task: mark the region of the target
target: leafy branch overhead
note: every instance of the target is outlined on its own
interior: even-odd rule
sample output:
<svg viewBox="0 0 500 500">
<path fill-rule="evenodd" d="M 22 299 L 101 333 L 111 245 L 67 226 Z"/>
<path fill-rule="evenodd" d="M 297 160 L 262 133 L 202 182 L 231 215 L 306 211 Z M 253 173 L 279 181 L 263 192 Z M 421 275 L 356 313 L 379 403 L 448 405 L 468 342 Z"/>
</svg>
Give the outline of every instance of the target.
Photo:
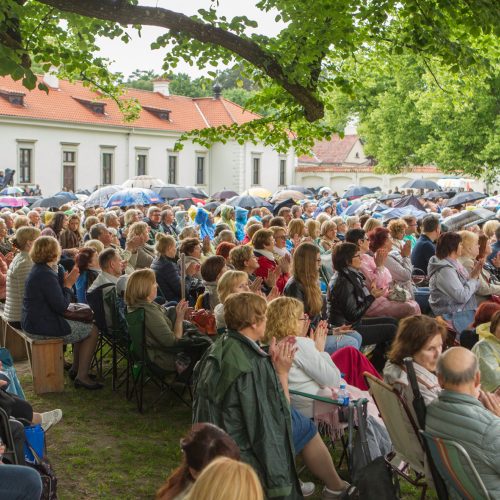
<svg viewBox="0 0 500 500">
<path fill-rule="evenodd" d="M 204 68 L 238 64 L 242 66 L 244 75 L 262 90 L 246 104 L 251 109 L 267 108 L 273 110 L 260 125 L 259 135 L 266 143 L 284 148 L 293 140 L 298 149 L 305 148 L 315 138 L 327 137 L 334 129 L 324 123 L 324 115 L 332 106 L 328 96 L 335 89 L 354 99 L 356 84 L 345 69 L 345 62 L 356 58 L 366 51 L 377 49 L 382 57 L 405 52 L 420 57 L 430 57 L 454 72 L 481 70 L 492 71 L 491 59 L 485 56 L 484 45 L 495 44 L 500 30 L 500 14 L 496 0 L 316 0 L 259 0 L 256 7 L 274 17 L 281 29 L 274 38 L 258 32 L 257 23 L 244 16 L 228 19 L 218 14 L 215 1 L 192 17 L 160 7 L 139 5 L 137 0 L 3 0 L 0 4 L 0 75 L 10 75 L 32 89 L 37 82 L 31 63 L 42 64 L 44 71 L 55 65 L 61 77 L 83 80 L 120 102 L 121 87 L 107 69 L 107 61 L 99 57 L 98 37 L 119 38 L 124 43 L 130 43 L 127 25 L 140 31 L 142 26 L 159 26 L 166 30 L 151 46 L 161 54 L 164 72 L 172 71 L 181 59 Z M 245 126 L 220 130 L 207 139 L 200 136 L 200 140 L 241 139 L 249 135 Z M 138 109 L 129 103 L 132 118 Z M 489 50 L 493 60 L 499 54 Z"/>
</svg>

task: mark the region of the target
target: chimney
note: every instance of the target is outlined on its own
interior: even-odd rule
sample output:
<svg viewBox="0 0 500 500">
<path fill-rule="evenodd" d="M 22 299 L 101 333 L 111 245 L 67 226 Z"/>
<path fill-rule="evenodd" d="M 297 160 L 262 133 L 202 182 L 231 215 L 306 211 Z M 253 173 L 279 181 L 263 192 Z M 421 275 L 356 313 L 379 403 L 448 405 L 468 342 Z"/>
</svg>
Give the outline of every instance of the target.
<svg viewBox="0 0 500 500">
<path fill-rule="evenodd" d="M 166 79 L 159 79 L 153 81 L 153 91 L 167 97 L 170 95 L 169 92 L 169 86 L 170 80 Z"/>
<path fill-rule="evenodd" d="M 213 95 L 215 99 L 220 99 L 221 95 L 222 88 L 217 81 L 215 83 L 212 88 L 213 92 Z"/>
<path fill-rule="evenodd" d="M 59 80 L 57 74 L 58 69 L 54 66 L 51 66 L 48 72 L 44 74 L 43 81 L 49 88 L 54 89 L 59 89 Z"/>
</svg>

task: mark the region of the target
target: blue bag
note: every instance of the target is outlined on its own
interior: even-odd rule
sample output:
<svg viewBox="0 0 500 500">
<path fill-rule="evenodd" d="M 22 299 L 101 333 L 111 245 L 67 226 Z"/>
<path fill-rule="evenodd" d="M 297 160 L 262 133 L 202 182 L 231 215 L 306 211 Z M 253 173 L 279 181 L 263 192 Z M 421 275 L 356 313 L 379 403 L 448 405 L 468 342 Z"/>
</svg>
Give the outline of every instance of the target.
<svg viewBox="0 0 500 500">
<path fill-rule="evenodd" d="M 45 454 L 45 433 L 40 424 L 28 426 L 24 428 L 26 440 L 36 453 L 39 457 L 43 457 Z M 25 458 L 26 462 L 28 462 L 32 464 L 36 463 L 36 458 L 29 448 L 25 442 L 24 448 Z"/>
<path fill-rule="evenodd" d="M 0 348 L 0 360 L 3 366 L 3 372 L 9 380 L 9 385 L 4 389 L 8 392 L 17 396 L 22 399 L 26 399 L 15 369 L 13 359 L 8 349 L 6 348 Z"/>
</svg>

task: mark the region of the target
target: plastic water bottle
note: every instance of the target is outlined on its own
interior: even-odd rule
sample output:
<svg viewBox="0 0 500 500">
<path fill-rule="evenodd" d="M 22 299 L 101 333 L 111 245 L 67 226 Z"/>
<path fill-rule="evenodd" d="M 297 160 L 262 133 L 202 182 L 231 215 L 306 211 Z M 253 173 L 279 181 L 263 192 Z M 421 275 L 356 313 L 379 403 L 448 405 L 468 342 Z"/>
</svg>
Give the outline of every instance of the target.
<svg viewBox="0 0 500 500">
<path fill-rule="evenodd" d="M 339 388 L 337 399 L 343 406 L 347 406 L 349 405 L 350 397 L 349 393 L 347 390 L 346 386 L 346 382 L 342 379 Z"/>
</svg>

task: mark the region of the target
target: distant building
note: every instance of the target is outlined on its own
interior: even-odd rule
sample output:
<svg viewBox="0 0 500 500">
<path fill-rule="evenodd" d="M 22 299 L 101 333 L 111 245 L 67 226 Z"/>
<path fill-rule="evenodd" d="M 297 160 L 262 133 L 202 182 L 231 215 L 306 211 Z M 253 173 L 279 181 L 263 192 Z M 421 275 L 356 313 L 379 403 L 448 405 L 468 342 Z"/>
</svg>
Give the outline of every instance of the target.
<svg viewBox="0 0 500 500">
<path fill-rule="evenodd" d="M 261 186 L 275 191 L 280 185 L 292 184 L 296 157 L 293 152 L 283 155 L 261 144 L 219 143 L 208 149 L 187 141 L 182 151 L 174 152 L 174 145 L 183 132 L 215 126 L 241 124 L 259 117 L 222 97 L 219 89 L 215 88 L 213 97 L 193 98 L 169 95 L 169 82 L 165 80 L 154 82 L 154 92 L 132 89 L 128 89 L 125 97 L 138 99 L 143 109 L 137 121 L 126 123 L 117 105 L 112 99 L 104 99 L 78 82 L 72 83 L 59 79 L 53 75 L 38 78 L 49 86 L 48 94 L 39 90 L 27 91 L 21 84 L 8 77 L 0 78 L 0 170 L 7 168 L 16 169 L 15 184 L 24 185 L 39 184 L 44 194 L 52 194 L 64 188 L 74 190 L 110 184 L 120 184 L 132 176 L 146 174 L 159 178 L 165 182 L 183 185 L 196 185 L 211 193 L 224 188 L 240 192 L 249 187 Z"/>
<path fill-rule="evenodd" d="M 313 148 L 311 156 L 304 155 L 298 158 L 295 183 L 310 187 L 329 186 L 340 194 L 350 185 L 356 185 L 370 187 L 379 187 L 386 192 L 391 189 L 400 188 L 409 180 L 417 178 L 427 178 L 436 181 L 444 176 L 434 165 L 419 166 L 397 174 L 378 174 L 374 172 L 374 161 L 365 155 L 362 142 L 356 134 L 347 134 L 342 138 L 335 134 L 330 140 L 317 141 Z M 482 191 L 484 184 L 480 181 L 473 181 L 471 188 Z"/>
</svg>

